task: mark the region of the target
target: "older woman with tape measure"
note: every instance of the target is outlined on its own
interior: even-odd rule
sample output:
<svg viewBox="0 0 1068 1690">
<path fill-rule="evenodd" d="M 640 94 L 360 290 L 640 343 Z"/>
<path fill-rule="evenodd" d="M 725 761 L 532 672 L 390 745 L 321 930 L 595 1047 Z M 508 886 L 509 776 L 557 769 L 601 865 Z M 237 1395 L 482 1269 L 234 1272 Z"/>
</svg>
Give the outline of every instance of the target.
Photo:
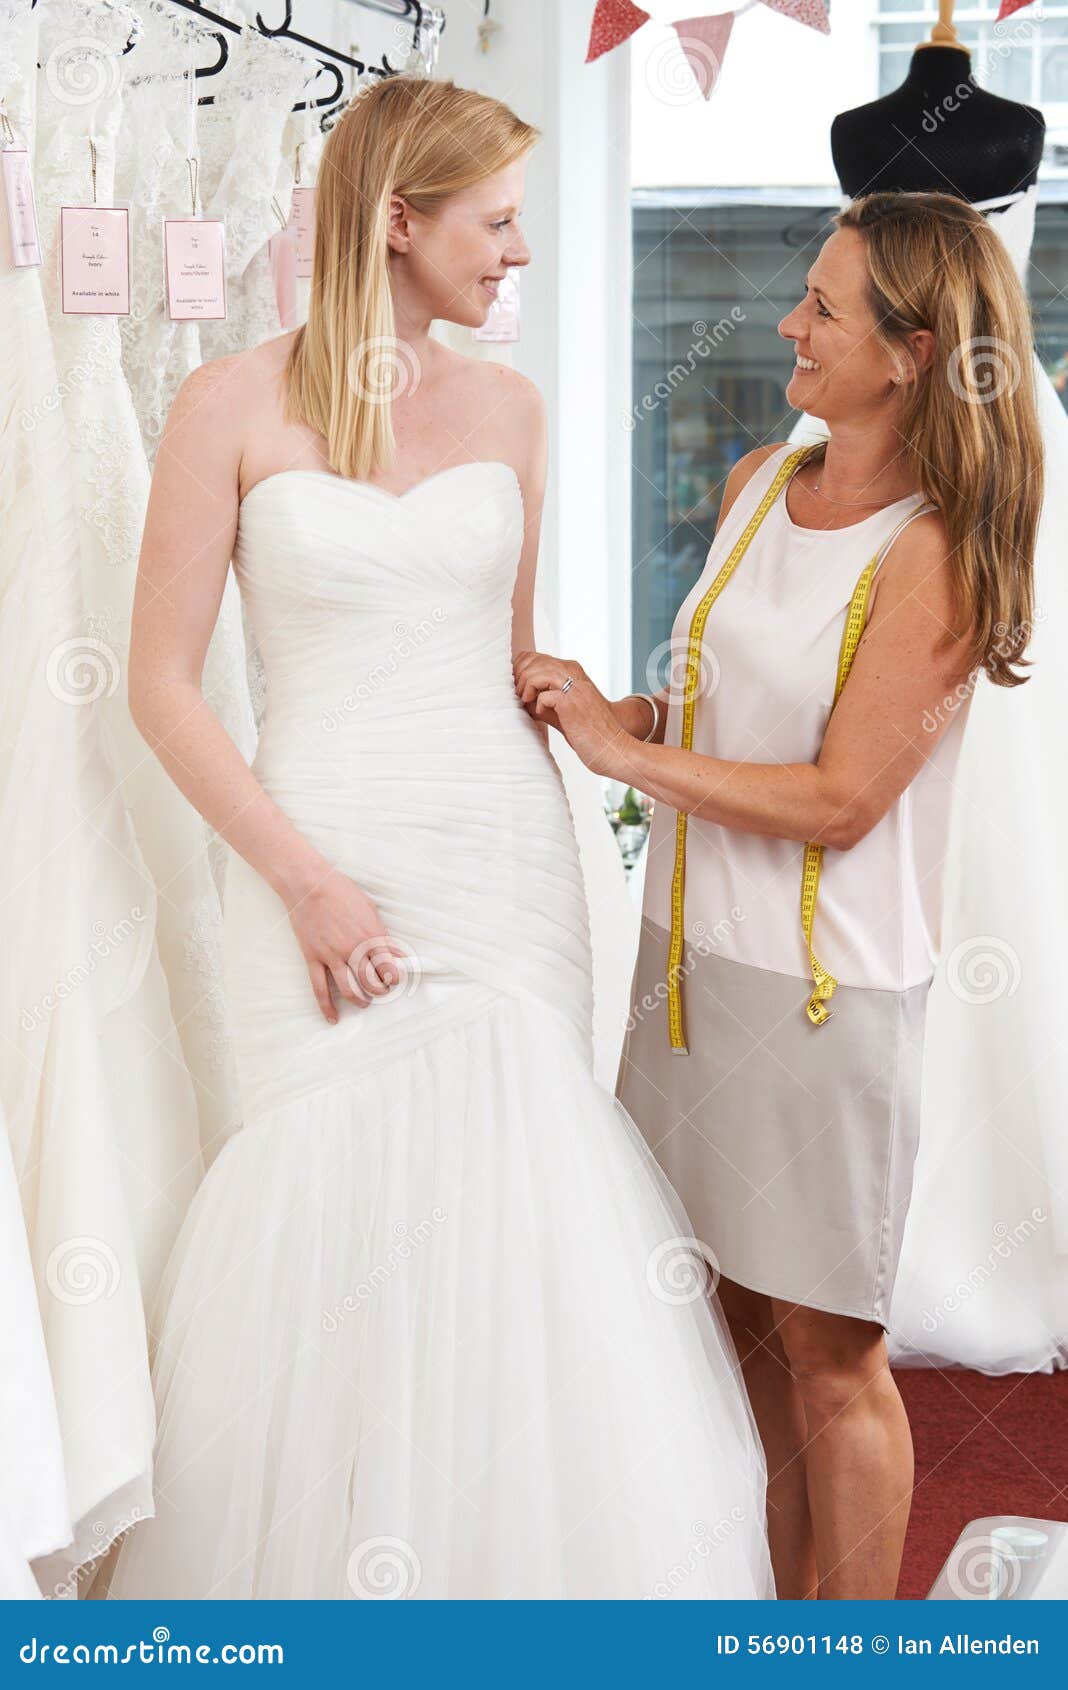
<svg viewBox="0 0 1068 1690">
<path fill-rule="evenodd" d="M 641 936 L 617 1092 L 679 1193 L 733 1333 L 769 1462 L 769 1529 L 779 1597 L 892 1598 L 896 1588 L 914 1473 L 909 1426 L 887 1363 L 885 1332 L 911 1187 L 918 1129 L 926 999 L 935 967 L 956 760 L 978 671 L 1000 686 L 1019 685 L 1033 609 L 1031 565 L 1042 492 L 1042 453 L 1032 390 L 1028 305 L 1004 247 L 979 212 L 950 195 L 876 194 L 850 204 L 812 265 L 804 299 L 779 325 L 797 351 L 787 401 L 825 421 L 830 440 L 816 447 L 765 446 L 744 456 L 728 478 L 710 557 L 673 626 L 678 684 L 658 695 L 607 701 L 577 664 L 530 652 L 516 660 L 516 690 L 530 712 L 558 727 L 589 767 L 654 797 Z"/>
</svg>

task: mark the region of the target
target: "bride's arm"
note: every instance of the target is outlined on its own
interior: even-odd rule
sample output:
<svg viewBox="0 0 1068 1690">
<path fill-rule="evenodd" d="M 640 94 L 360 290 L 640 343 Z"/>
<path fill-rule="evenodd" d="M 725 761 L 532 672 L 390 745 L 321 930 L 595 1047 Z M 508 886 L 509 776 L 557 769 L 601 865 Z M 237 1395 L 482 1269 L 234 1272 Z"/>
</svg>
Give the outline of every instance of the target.
<svg viewBox="0 0 1068 1690">
<path fill-rule="evenodd" d="M 186 378 L 172 404 L 156 462 L 146 514 L 132 618 L 128 700 L 134 723 L 175 783 L 213 829 L 257 871 L 282 899 L 308 965 L 311 987 L 326 1021 L 338 1021 L 330 985 L 353 1003 L 366 1007 L 392 981 L 388 941 L 376 908 L 357 885 L 314 848 L 264 790 L 202 692 L 204 658 L 219 611 L 237 528 L 245 417 L 255 412 L 241 401 L 251 377 L 239 354 L 204 365 Z M 358 985 L 347 967 L 358 953 Z"/>
<path fill-rule="evenodd" d="M 210 825 L 291 905 L 332 868 L 265 793 L 202 692 L 203 663 L 220 607 L 237 527 L 242 434 L 233 421 L 240 408 L 241 372 L 235 358 L 226 357 L 201 367 L 186 378 L 173 401 L 158 453 L 148 501 L 133 608 L 128 686 L 129 707 L 136 726 L 178 787 Z"/>
<path fill-rule="evenodd" d="M 521 652 L 535 649 L 534 618 L 535 584 L 547 474 L 548 447 L 545 408 L 539 389 L 529 379 L 512 375 L 515 387 L 510 403 L 511 422 L 516 428 L 516 448 L 514 462 L 522 494 L 524 514 L 524 536 L 512 601 L 512 662 Z M 547 720 L 540 720 L 535 723 L 546 746 L 549 740 Z"/>
</svg>

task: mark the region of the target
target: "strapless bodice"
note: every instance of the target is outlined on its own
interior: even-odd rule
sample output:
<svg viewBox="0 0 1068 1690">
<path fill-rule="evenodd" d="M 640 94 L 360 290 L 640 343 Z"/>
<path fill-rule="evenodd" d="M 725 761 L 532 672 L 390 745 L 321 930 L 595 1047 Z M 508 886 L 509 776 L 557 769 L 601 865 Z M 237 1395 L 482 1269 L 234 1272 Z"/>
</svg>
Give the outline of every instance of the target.
<svg viewBox="0 0 1068 1690">
<path fill-rule="evenodd" d="M 346 1036 L 323 1022 L 309 990 L 306 966 L 274 892 L 235 854 L 229 859 L 226 902 L 227 970 L 241 1085 L 254 1102 L 322 1084 L 332 1075 L 388 1058 L 395 1039 L 424 1035 L 436 1015 L 469 1017 L 476 985 L 489 1004 L 502 989 L 554 1014 L 588 1050 L 592 1010 L 587 910 L 574 828 L 558 767 L 514 691 L 511 602 L 525 533 L 522 489 L 511 466 L 481 460 L 440 472 L 400 495 L 323 471 L 285 470 L 254 484 L 241 504 L 233 561 L 268 692 L 253 770 L 266 791 L 305 837 L 370 896 L 391 934 L 416 955 L 422 984 L 411 1000 L 348 1015 Z M 283 1049 L 276 1034 L 280 1004 L 290 1033 Z"/>
<path fill-rule="evenodd" d="M 401 496 L 327 472 L 285 469 L 257 482 L 242 502 L 233 562 L 266 676 L 268 695 L 258 765 L 283 754 L 296 735 L 306 752 L 382 759 L 414 732 L 427 750 L 459 736 L 473 747 L 488 716 L 524 714 L 514 692 L 511 662 L 511 599 L 523 539 L 524 505 L 516 472 L 505 463 L 477 461 L 426 478 Z"/>
</svg>

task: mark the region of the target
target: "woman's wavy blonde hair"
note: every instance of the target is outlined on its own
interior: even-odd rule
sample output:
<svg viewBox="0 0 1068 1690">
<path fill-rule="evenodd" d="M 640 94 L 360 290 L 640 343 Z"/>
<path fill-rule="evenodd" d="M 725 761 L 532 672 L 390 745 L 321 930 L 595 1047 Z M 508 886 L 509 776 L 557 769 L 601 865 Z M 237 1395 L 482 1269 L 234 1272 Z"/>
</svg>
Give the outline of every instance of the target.
<svg viewBox="0 0 1068 1690">
<path fill-rule="evenodd" d="M 964 201 L 945 193 L 877 193 L 856 199 L 835 218 L 839 227 L 854 230 L 864 239 L 877 336 L 903 371 L 915 366 L 907 335 L 921 328 L 932 332 L 936 349 L 932 365 L 907 387 L 901 439 L 916 484 L 939 509 L 947 528 L 961 624 L 972 636 L 969 673 L 983 667 L 992 683 L 1012 687 L 1028 680 L 1011 666 L 1024 664 L 1033 622 L 1033 556 L 1043 496 L 1043 450 L 1034 389 L 1033 338 L 1028 302 L 1007 250 L 984 216 Z"/>
<path fill-rule="evenodd" d="M 534 145 L 540 133 L 495 99 L 447 82 L 398 74 L 361 90 L 332 129 L 324 146 L 318 177 L 315 244 L 307 324 L 295 334 L 286 365 L 286 420 L 304 423 L 326 437 L 330 465 L 341 475 L 365 480 L 392 461 L 394 445 L 390 398 L 411 376 L 404 347 L 398 346 L 389 272 L 388 226 L 391 194 L 400 194 L 418 214 L 433 215 L 449 195 L 482 180 L 518 159 Z"/>
</svg>

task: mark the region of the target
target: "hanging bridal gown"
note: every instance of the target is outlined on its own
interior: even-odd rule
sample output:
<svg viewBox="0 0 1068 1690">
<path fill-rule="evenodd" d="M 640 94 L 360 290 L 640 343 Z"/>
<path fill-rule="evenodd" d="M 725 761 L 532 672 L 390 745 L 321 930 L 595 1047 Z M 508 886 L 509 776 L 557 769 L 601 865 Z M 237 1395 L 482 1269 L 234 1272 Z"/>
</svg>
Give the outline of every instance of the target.
<svg viewBox="0 0 1068 1690">
<path fill-rule="evenodd" d="M 5 869 L 0 974 L 0 1021 L 6 1038 L 0 1095 L 21 1202 L 62 1446 L 70 1544 L 55 1543 L 53 1498 L 42 1485 L 42 1530 L 35 1573 L 48 1594 L 151 1504 L 150 1471 L 154 1420 L 140 1280 L 140 1237 L 129 1198 L 159 1221 L 167 1203 L 154 1158 L 136 1140 L 186 1082 L 155 944 L 156 900 L 118 784 L 98 701 L 108 678 L 96 643 L 86 633 L 70 450 L 38 268 L 11 268 L 5 218 L 0 236 L 0 471 L 0 630 L 0 857 Z M 7 70 L 5 103 L 19 138 L 35 150 L 34 113 L 41 16 L 19 0 L 5 9 Z M 22 1463 L 18 1447 L 5 1455 Z"/>
<path fill-rule="evenodd" d="M 978 677 L 956 773 L 953 820 L 946 862 L 940 962 L 929 994 L 923 1070 L 922 1127 L 891 1315 L 890 1356 L 895 1365 L 962 1365 L 992 1374 L 1053 1370 L 1068 1366 L 1068 1137 L 1064 1129 L 1068 1081 L 1068 989 L 1058 955 L 1059 937 L 1068 931 L 1068 882 L 1063 872 L 1061 843 L 1068 835 L 1068 784 L 1062 734 L 1068 715 L 1068 581 L 1064 568 L 1064 536 L 1068 529 L 1068 419 L 1047 375 L 1035 357 L 1036 394 L 1045 449 L 1045 496 L 1035 558 L 1036 622 L 1027 654 L 1034 666 L 1025 685 L 1007 690 Z M 1026 285 L 1038 186 L 987 209 Z M 791 439 L 820 439 L 827 431 L 816 419 L 803 418 Z M 993 350 L 987 366 L 992 380 L 1012 375 Z"/>
<path fill-rule="evenodd" d="M 158 893 L 157 939 L 183 1053 L 197 1090 L 167 1084 L 170 1058 L 161 1072 L 150 1134 L 145 1132 L 141 1098 L 133 1091 L 123 1094 L 130 1110 L 125 1139 L 132 1165 L 143 1162 L 141 1186 L 130 1194 L 139 1231 L 142 1288 L 150 1299 L 185 1209 L 202 1172 L 200 1144 L 232 1131 L 238 1122 L 236 1087 L 221 984 L 221 905 L 209 860 L 202 818 L 174 786 L 132 722 L 126 700 L 130 619 L 149 479 L 141 438 L 120 361 L 118 318 L 64 313 L 59 294 L 59 207 L 91 203 L 90 136 L 95 143 L 97 203 L 111 205 L 115 147 L 121 119 L 122 79 L 106 72 L 118 64 L 137 17 L 126 7 L 86 0 L 50 0 L 41 13 L 40 59 L 46 68 L 39 87 L 35 181 L 45 247 L 41 274 L 70 448 L 86 623 L 108 682 L 95 708 L 109 734 L 126 804 Z"/>
<path fill-rule="evenodd" d="M 1045 495 L 1035 557 L 1035 624 L 1027 655 L 1034 665 L 1025 684 L 1009 691 L 979 679 L 958 767 L 954 826 L 947 865 L 942 962 L 930 993 L 924 1067 L 923 1120 L 914 1191 L 892 1313 L 896 1363 L 957 1363 L 995 1374 L 1068 1368 L 1068 988 L 1058 949 L 1068 929 L 1068 885 L 1062 846 L 1068 835 L 1068 776 L 1064 753 L 1064 725 L 1068 720 L 1068 579 L 1065 572 L 1065 536 L 1068 532 L 1068 417 L 1037 357 L 1033 366 L 1045 457 Z M 989 217 L 1026 283 L 1038 191 L 1035 186 Z"/>
<path fill-rule="evenodd" d="M 67 1505 L 61 1438 L 18 1188 L 6 1130 L 0 1120 L 0 1294 L 3 1298 L 5 1333 L 5 1366 L 0 1382 L 0 1584 L 0 1601 L 42 1595 L 29 1563 L 35 1558 L 62 1549 L 74 1536 Z"/>
<path fill-rule="evenodd" d="M 170 321 L 165 301 L 162 223 L 166 215 L 191 215 L 189 157 L 197 150 L 196 130 L 203 108 L 190 103 L 193 68 L 217 63 L 219 45 L 207 26 L 163 0 L 136 0 L 142 27 L 136 47 L 121 63 L 124 84 L 122 121 L 117 140 L 114 189 L 118 203 L 131 206 L 131 313 L 119 321 L 123 365 L 151 468 L 172 400 L 184 377 L 201 364 L 200 323 Z M 203 681 L 206 697 L 244 756 L 253 755 L 256 733 L 248 682 L 239 593 L 232 575 L 228 575 L 218 618 L 205 659 Z M 214 990 L 215 955 L 209 918 L 190 934 L 191 957 L 198 957 L 207 990 Z M 225 874 L 225 845 L 205 828 L 208 849 L 220 894 Z M 198 209 L 206 218 L 217 214 L 200 187 Z M 195 99 L 214 80 L 195 84 Z M 209 1158 L 218 1145 L 204 1145 Z"/>
<path fill-rule="evenodd" d="M 318 72 L 319 62 L 279 39 L 271 39 L 252 26 L 231 41 L 228 62 L 212 81 L 213 104 L 198 109 L 202 196 L 213 215 L 225 217 L 227 229 L 227 317 L 200 325 L 200 349 L 204 361 L 253 348 L 282 333 L 268 251 L 269 239 L 280 226 L 271 201 L 278 196 L 280 174 L 292 186 L 292 157 L 286 173 L 282 147 L 292 110 Z M 288 193 L 279 202 L 288 210 Z"/>
<path fill-rule="evenodd" d="M 686 1247 L 690 1225 L 629 1117 L 592 1076 L 589 938 L 577 849 L 559 772 L 513 691 L 510 605 L 523 535 L 522 492 L 512 469 L 480 461 L 432 475 L 401 497 L 324 472 L 281 471 L 254 485 L 242 503 L 234 562 L 269 674 L 269 703 L 253 770 L 305 836 L 367 891 L 408 960 L 403 985 L 365 1010 L 342 1000 L 336 1026 L 322 1020 L 283 903 L 238 855 L 229 857 L 225 949 L 246 1122 L 206 1175 L 168 1267 L 158 1315 L 156 1513 L 125 1540 L 109 1594 L 123 1598 L 700 1598 L 773 1596 L 765 1528 L 765 1462 L 726 1325 Z"/>
<path fill-rule="evenodd" d="M 282 333 L 269 250 L 269 239 L 279 228 L 274 199 L 287 211 L 292 188 L 292 155 L 287 164 L 283 149 L 293 108 L 319 71 L 319 61 L 300 52 L 282 39 L 267 38 L 256 27 L 246 27 L 239 36 L 231 38 L 227 63 L 211 81 L 212 104 L 198 108 L 198 134 L 201 163 L 201 194 L 213 215 L 225 217 L 227 240 L 227 318 L 200 324 L 200 352 L 205 361 L 249 350 Z M 257 731 L 265 704 L 265 677 L 242 616 L 250 701 Z M 231 6 L 233 21 L 248 22 L 248 8 Z"/>
<path fill-rule="evenodd" d="M 59 207 L 92 203 L 90 137 L 95 144 L 97 203 L 113 205 L 114 163 L 122 123 L 123 83 L 115 69 L 135 66 L 138 49 L 122 54 L 137 17 L 127 8 L 90 0 L 51 0 L 42 10 L 38 134 L 34 181 L 46 244 L 41 274 L 69 439 L 87 628 L 99 644 L 99 662 L 107 668 L 108 686 L 96 707 L 110 730 L 124 797 L 158 893 L 157 939 L 186 1065 L 195 1085 L 195 1110 L 188 1115 L 186 1088 L 176 1088 L 155 1116 L 153 1135 L 136 1134 L 154 1160 L 152 1188 L 161 1194 L 142 1215 L 141 1257 L 144 1289 L 150 1297 L 189 1198 L 202 1172 L 201 1147 L 219 1146 L 240 1122 L 237 1088 L 222 979 L 221 904 L 203 820 L 166 774 L 130 718 L 127 696 L 130 620 L 150 476 L 136 416 L 121 364 L 120 318 L 64 313 L 59 295 Z"/>
</svg>

